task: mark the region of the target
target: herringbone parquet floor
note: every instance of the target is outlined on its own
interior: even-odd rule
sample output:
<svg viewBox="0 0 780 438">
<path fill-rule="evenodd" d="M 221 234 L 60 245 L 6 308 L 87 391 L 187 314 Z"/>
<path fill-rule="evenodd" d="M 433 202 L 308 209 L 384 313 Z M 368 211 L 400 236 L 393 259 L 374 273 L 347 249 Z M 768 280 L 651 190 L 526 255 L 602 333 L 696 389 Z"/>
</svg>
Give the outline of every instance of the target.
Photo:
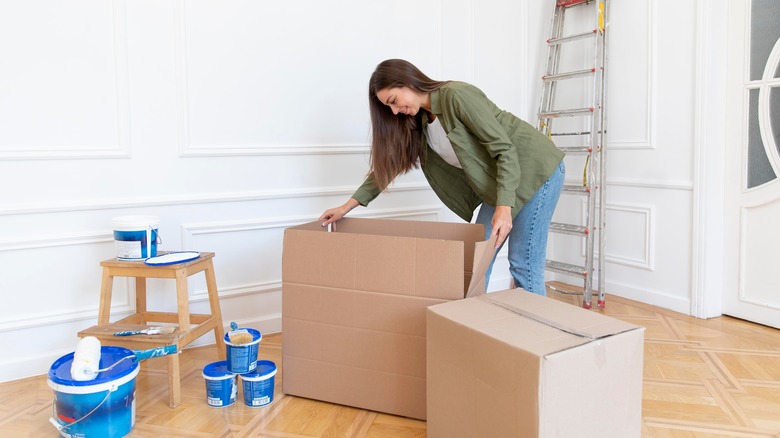
<svg viewBox="0 0 780 438">
<path fill-rule="evenodd" d="M 642 437 L 728 438 L 741 437 L 780 437 L 780 331 L 728 317 L 701 320 L 617 297 L 608 297 L 605 314 L 646 327 Z M 268 437 L 291 438 L 329 437 L 381 438 L 426 437 L 426 426 L 424 422 L 284 395 L 281 391 L 282 373 L 277 374 L 275 399 L 271 405 L 260 408 L 246 407 L 241 400 L 231 406 L 219 409 L 207 407 L 201 368 L 216 359 L 213 347 L 199 347 L 182 352 L 182 405 L 175 409 L 168 408 L 164 359 L 145 360 L 137 380 L 137 402 L 136 423 L 129 437 Z M 45 375 L 0 384 L 0 437 L 31 437 L 58 436 L 50 421 L 53 392 L 47 385 Z M 261 344 L 260 357 L 281 364 L 281 334 L 265 336 Z M 579 305 L 581 296 L 551 293 L 553 298 Z M 592 406 L 593 415 L 599 415 L 597 406 Z"/>
</svg>

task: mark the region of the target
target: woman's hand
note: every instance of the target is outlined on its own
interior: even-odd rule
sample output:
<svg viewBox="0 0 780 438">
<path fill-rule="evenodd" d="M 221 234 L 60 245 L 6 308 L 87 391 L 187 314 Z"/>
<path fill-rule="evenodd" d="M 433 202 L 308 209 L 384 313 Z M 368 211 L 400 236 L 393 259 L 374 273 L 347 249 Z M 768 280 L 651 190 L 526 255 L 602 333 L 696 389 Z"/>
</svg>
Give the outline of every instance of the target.
<svg viewBox="0 0 780 438">
<path fill-rule="evenodd" d="M 342 218 L 353 209 L 359 205 L 358 201 L 352 198 L 350 198 L 347 202 L 342 205 L 338 207 L 327 209 L 319 218 L 320 221 L 322 221 L 322 226 L 325 227 L 330 224 L 337 221 Z"/>
<path fill-rule="evenodd" d="M 512 228 L 513 224 L 511 212 L 511 207 L 507 206 L 496 206 L 494 214 L 491 222 L 492 230 L 490 237 L 497 236 L 495 249 L 499 248 L 507 237 Z"/>
</svg>

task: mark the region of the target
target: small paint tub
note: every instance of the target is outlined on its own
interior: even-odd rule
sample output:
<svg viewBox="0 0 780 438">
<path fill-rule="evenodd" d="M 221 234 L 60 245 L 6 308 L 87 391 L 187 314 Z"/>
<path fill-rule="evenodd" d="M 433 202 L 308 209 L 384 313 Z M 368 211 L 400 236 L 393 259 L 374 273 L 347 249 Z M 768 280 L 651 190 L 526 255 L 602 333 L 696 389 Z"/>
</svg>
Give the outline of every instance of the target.
<svg viewBox="0 0 780 438">
<path fill-rule="evenodd" d="M 94 380 L 73 380 L 71 374 L 74 353 L 69 353 L 55 361 L 49 370 L 47 383 L 54 390 L 53 415 L 50 421 L 57 429 L 61 437 L 96 438 L 115 438 L 123 437 L 131 431 L 135 422 L 135 401 L 136 377 L 139 371 L 139 363 L 134 360 L 123 360 L 110 370 L 98 373 Z M 128 356 L 134 356 L 133 351 L 121 347 L 111 346 L 101 346 L 100 368 L 105 368 Z"/>
<path fill-rule="evenodd" d="M 277 372 L 277 368 L 274 362 L 267 360 L 259 360 L 256 369 L 250 373 L 239 375 L 242 381 L 242 386 L 244 402 L 247 406 L 254 407 L 258 407 L 268 405 L 273 401 L 274 387 L 274 377 Z"/>
<path fill-rule="evenodd" d="M 238 388 L 235 374 L 228 371 L 226 361 L 221 361 L 207 364 L 203 370 L 202 374 L 205 380 L 207 400 L 208 405 L 214 407 L 223 407 L 231 405 L 236 401 Z"/>
<path fill-rule="evenodd" d="M 258 349 L 262 336 L 260 332 L 254 329 L 248 328 L 243 328 L 239 330 L 245 330 L 252 335 L 252 342 L 243 344 L 233 344 L 230 342 L 229 333 L 225 334 L 224 339 L 226 346 L 226 359 L 228 371 L 237 374 L 244 374 L 255 370 L 257 365 Z"/>
<path fill-rule="evenodd" d="M 117 258 L 121 260 L 143 260 L 148 258 L 157 256 L 157 246 L 159 238 L 159 218 L 155 216 L 135 215 L 123 216 L 113 218 L 111 222 L 113 229 L 114 241 Z"/>
</svg>

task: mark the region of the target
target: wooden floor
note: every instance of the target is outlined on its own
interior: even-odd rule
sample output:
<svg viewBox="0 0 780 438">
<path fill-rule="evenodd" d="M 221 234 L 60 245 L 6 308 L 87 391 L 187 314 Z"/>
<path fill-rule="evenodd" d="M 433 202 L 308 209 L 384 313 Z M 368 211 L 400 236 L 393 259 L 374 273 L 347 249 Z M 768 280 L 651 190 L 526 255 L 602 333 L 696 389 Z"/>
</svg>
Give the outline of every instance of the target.
<svg viewBox="0 0 780 438">
<path fill-rule="evenodd" d="M 701 320 L 617 297 L 607 297 L 607 310 L 593 310 L 646 327 L 642 437 L 686 437 L 717 438 L 750 437 L 780 437 L 780 331 L 728 317 Z M 277 374 L 274 401 L 267 407 L 249 408 L 240 400 L 227 408 L 211 408 L 205 402 L 205 384 L 200 372 L 205 365 L 217 359 L 213 346 L 185 350 L 182 354 L 182 405 L 175 409 L 168 408 L 164 358 L 144 361 L 137 379 L 136 423 L 129 437 L 269 437 L 292 438 L 315 437 L 398 438 L 427 436 L 424 422 L 284 395 L 281 391 L 283 374 Z M 53 437 L 57 434 L 50 421 L 53 392 L 47 385 L 45 375 L 0 384 L 0 437 Z M 266 335 L 261 343 L 260 357 L 281 364 L 281 335 Z M 550 292 L 550 297 L 580 305 L 581 296 Z M 593 415 L 599 415 L 597 406 L 592 406 Z"/>
</svg>

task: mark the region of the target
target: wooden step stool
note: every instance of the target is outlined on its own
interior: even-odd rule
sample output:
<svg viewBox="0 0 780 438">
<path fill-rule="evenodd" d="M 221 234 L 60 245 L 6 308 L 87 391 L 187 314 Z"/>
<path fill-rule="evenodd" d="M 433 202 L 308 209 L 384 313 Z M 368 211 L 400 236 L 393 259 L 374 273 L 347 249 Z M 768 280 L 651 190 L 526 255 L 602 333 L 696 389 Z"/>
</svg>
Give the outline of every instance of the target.
<svg viewBox="0 0 780 438">
<path fill-rule="evenodd" d="M 176 345 L 179 352 L 187 345 L 213 329 L 216 340 L 216 346 L 219 360 L 226 360 L 225 339 L 215 275 L 212 261 L 214 252 L 202 252 L 197 259 L 177 264 L 150 266 L 141 261 L 130 261 L 111 259 L 101 262 L 103 273 L 97 325 L 79 332 L 78 337 L 93 336 L 100 339 L 102 345 L 114 345 L 137 350 L 149 349 L 165 345 Z M 146 293 L 146 278 L 167 278 L 176 280 L 177 302 L 178 312 L 156 312 L 147 310 Z M 114 277 L 135 277 L 136 295 L 136 313 L 111 323 L 110 316 L 112 293 Z M 201 271 L 205 273 L 211 314 L 189 314 L 188 277 Z M 178 354 L 167 355 L 168 363 L 168 378 L 169 406 L 173 408 L 181 403 L 180 371 Z M 178 324 L 177 330 L 170 334 L 148 335 L 136 335 L 120 337 L 112 336 L 115 332 L 140 329 L 162 325 L 159 323 Z"/>
</svg>

